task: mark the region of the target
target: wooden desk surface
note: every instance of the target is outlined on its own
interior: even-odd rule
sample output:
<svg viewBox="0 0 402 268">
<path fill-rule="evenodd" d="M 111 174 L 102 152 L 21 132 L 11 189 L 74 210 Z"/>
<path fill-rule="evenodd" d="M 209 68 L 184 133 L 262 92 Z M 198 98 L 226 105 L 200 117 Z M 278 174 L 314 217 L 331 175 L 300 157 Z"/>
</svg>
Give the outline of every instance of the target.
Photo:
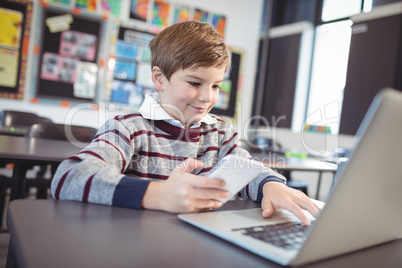
<svg viewBox="0 0 402 268">
<path fill-rule="evenodd" d="M 305 171 L 309 171 L 330 172 L 335 172 L 337 169 L 337 164 L 331 163 L 317 159 L 313 158 L 302 158 L 286 157 L 283 161 L 267 162 L 263 163 L 273 169 L 282 170 Z"/>
<path fill-rule="evenodd" d="M 263 154 L 261 153 L 253 153 L 252 156 L 255 160 L 263 162 L 266 165 L 273 169 L 280 170 L 306 171 L 327 172 L 335 172 L 337 169 L 337 164 L 333 163 L 314 157 L 301 158 L 295 157 L 287 157 L 283 155 L 274 153 Z"/>
<path fill-rule="evenodd" d="M 176 215 L 164 212 L 148 210 L 137 210 L 67 201 L 43 200 L 27 200 L 14 200 L 10 205 L 7 218 L 11 237 L 12 252 L 20 267 L 200 267 L 282 267 L 276 264 L 179 220 Z M 306 267 L 402 267 L 402 240 L 396 241 L 310 265 Z M 260 205 L 251 201 L 230 201 L 221 209 L 241 209 L 257 207 Z"/>
<path fill-rule="evenodd" d="M 81 146 L 77 146 L 67 141 L 52 140 L 20 137 L 5 135 L 0 135 L 0 159 L 14 161 L 23 161 L 27 162 L 31 161 L 35 162 L 58 163 L 71 156 L 75 155 L 83 148 L 85 144 L 81 144 Z"/>
</svg>

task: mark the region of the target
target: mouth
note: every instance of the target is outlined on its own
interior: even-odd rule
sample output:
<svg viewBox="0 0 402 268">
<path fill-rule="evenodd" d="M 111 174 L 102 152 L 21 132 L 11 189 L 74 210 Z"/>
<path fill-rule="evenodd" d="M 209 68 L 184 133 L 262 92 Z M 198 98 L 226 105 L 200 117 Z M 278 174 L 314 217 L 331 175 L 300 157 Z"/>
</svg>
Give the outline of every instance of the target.
<svg viewBox="0 0 402 268">
<path fill-rule="evenodd" d="M 199 113 L 205 113 L 207 110 L 207 108 L 192 106 L 191 106 L 193 109 Z"/>
</svg>

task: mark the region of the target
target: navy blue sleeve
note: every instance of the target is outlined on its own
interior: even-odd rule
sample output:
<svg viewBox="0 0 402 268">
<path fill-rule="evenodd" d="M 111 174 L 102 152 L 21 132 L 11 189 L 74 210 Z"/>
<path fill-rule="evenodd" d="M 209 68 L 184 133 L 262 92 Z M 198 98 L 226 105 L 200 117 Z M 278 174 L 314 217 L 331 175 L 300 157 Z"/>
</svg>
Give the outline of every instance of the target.
<svg viewBox="0 0 402 268">
<path fill-rule="evenodd" d="M 137 209 L 141 209 L 141 205 L 143 197 L 149 185 L 150 181 L 128 176 L 124 176 L 120 181 L 116 188 L 113 196 L 112 205 L 115 206 L 130 208 Z"/>
</svg>

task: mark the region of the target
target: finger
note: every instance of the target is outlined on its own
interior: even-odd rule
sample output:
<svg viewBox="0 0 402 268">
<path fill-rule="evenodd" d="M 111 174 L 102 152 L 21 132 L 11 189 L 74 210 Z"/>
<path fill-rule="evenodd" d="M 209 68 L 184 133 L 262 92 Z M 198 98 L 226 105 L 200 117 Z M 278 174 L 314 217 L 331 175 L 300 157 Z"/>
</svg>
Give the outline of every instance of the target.
<svg viewBox="0 0 402 268">
<path fill-rule="evenodd" d="M 203 162 L 197 160 L 193 158 L 187 158 L 186 160 L 179 164 L 176 168 L 180 170 L 182 174 L 183 173 L 186 173 L 192 170 L 193 169 L 197 169 L 202 167 L 203 166 Z"/>
<path fill-rule="evenodd" d="M 270 217 L 273 213 L 274 212 L 274 208 L 270 200 L 268 199 L 264 199 L 262 203 L 262 216 L 266 218 L 266 217 Z"/>
<path fill-rule="evenodd" d="M 309 226 L 311 223 L 307 216 L 306 216 L 301 208 L 298 204 L 292 202 L 288 202 L 290 203 L 287 203 L 286 207 L 282 207 L 285 209 L 289 211 L 294 214 L 297 218 L 299 218 L 302 223 L 307 226 Z"/>
<path fill-rule="evenodd" d="M 315 217 L 317 217 L 320 211 L 319 207 L 306 195 L 302 192 L 299 191 L 298 195 L 297 196 L 293 201 L 297 204 L 302 208 L 308 211 L 312 215 Z"/>
<path fill-rule="evenodd" d="M 219 208 L 223 205 L 221 201 L 216 200 L 212 199 L 195 199 L 193 204 L 197 211 L 213 208 Z"/>
<path fill-rule="evenodd" d="M 225 198 L 229 197 L 230 194 L 231 193 L 225 190 L 212 188 L 192 188 L 191 191 L 191 196 L 196 199 L 210 199 Z"/>
<path fill-rule="evenodd" d="M 309 199 L 305 200 L 302 200 L 299 204 L 302 208 L 306 210 L 312 215 L 315 217 L 317 217 L 318 216 L 320 212 L 320 208 L 313 202 Z"/>
</svg>

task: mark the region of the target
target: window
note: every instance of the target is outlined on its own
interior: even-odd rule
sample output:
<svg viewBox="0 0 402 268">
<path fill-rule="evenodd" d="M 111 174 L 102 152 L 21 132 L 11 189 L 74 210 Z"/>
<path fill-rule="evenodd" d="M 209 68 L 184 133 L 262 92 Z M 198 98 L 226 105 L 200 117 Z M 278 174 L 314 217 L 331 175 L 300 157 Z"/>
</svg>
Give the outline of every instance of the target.
<svg viewBox="0 0 402 268">
<path fill-rule="evenodd" d="M 321 17 L 322 24 L 316 26 L 311 76 L 307 105 L 306 124 L 324 126 L 329 128 L 332 134 L 338 134 L 339 130 L 339 123 L 345 85 L 351 35 L 351 31 L 352 21 L 348 18 L 363 11 L 371 11 L 372 1 L 363 0 L 324 0 Z"/>
<path fill-rule="evenodd" d="M 351 16 L 359 13 L 361 9 L 361 4 L 362 0 L 324 0 L 323 3 L 322 15 L 321 18 L 323 22 L 325 22 L 342 18 L 349 17 Z"/>
<path fill-rule="evenodd" d="M 312 73 L 310 84 L 310 90 L 307 113 L 306 124 L 317 125 L 324 125 L 331 128 L 331 133 L 335 134 L 338 133 L 339 123 L 332 121 L 335 118 L 339 118 L 343 95 L 343 91 L 346 80 L 346 73 L 351 35 L 351 28 L 352 22 L 348 20 L 320 25 L 316 29 L 315 49 L 313 54 Z M 317 111 L 321 116 L 321 120 L 316 115 Z"/>
</svg>

